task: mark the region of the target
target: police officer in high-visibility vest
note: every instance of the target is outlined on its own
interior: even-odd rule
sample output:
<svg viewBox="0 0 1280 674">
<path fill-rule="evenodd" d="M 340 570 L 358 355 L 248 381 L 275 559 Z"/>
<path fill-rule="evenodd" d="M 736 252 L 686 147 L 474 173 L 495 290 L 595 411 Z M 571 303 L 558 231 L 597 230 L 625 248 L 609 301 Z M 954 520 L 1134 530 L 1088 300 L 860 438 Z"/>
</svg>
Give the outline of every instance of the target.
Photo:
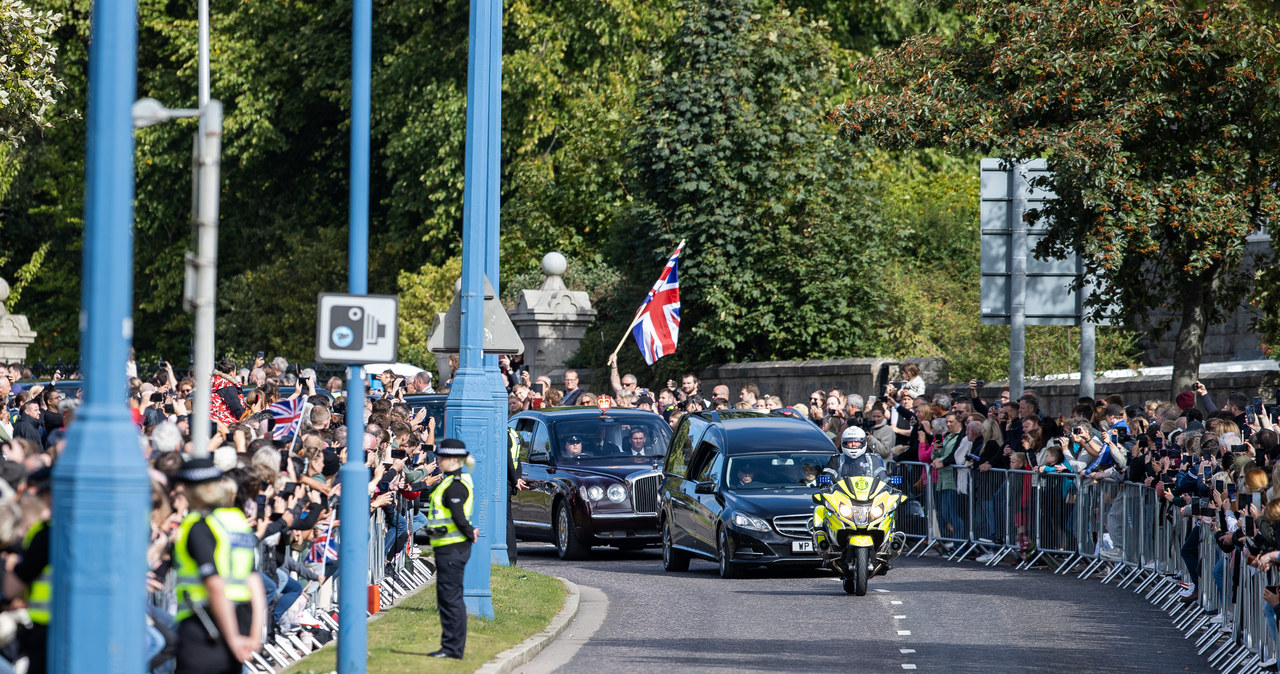
<svg viewBox="0 0 1280 674">
<path fill-rule="evenodd" d="M 176 593 L 179 644 L 176 665 L 176 674 L 215 673 L 238 674 L 260 647 L 265 625 L 266 601 L 261 579 L 254 570 L 254 556 L 257 540 L 242 511 L 232 506 L 238 486 L 206 457 L 187 460 L 177 477 L 185 486 L 190 509 L 180 526 L 173 550 L 174 568 L 177 576 Z"/>
<path fill-rule="evenodd" d="M 472 543 L 478 540 L 480 530 L 470 524 L 473 505 L 474 488 L 470 474 L 461 472 L 470 454 L 461 440 L 451 438 L 441 441 L 437 448 L 439 466 L 445 477 L 432 492 L 427 526 L 437 566 L 437 598 L 442 632 L 440 649 L 430 653 L 429 657 L 462 659 L 465 648 L 467 621 L 463 592 L 463 579 L 466 564 L 470 557 Z"/>
<path fill-rule="evenodd" d="M 516 430 L 508 428 L 509 457 L 507 474 L 508 488 L 507 511 L 507 547 L 510 566 L 515 566 L 517 562 L 517 545 L 514 521 L 512 517 L 512 502 L 514 496 L 518 491 L 528 489 L 522 475 L 522 463 L 520 458 L 521 446 L 521 439 Z"/>
<path fill-rule="evenodd" d="M 29 528 L 22 541 L 22 553 L 19 561 L 12 572 L 4 575 L 4 594 L 8 597 L 23 596 L 31 625 L 21 627 L 16 635 L 20 653 L 28 658 L 27 673 L 32 674 L 44 674 L 47 666 L 48 634 L 52 596 L 52 568 L 50 556 L 50 528 L 48 520 L 38 522 Z M 51 508 L 50 494 L 51 472 L 49 468 L 43 468 L 28 477 L 28 484 L 35 488 L 46 508 Z"/>
</svg>

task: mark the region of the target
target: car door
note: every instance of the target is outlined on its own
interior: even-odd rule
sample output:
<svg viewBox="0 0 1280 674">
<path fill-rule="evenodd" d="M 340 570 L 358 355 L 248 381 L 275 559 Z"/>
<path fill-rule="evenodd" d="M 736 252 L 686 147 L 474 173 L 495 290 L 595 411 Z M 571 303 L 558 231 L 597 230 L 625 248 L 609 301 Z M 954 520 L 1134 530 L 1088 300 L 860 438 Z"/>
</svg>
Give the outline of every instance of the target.
<svg viewBox="0 0 1280 674">
<path fill-rule="evenodd" d="M 693 490 L 688 472 L 690 463 L 697 438 L 705 428 L 706 424 L 695 417 L 687 417 L 678 426 L 672 437 L 666 456 L 663 479 L 663 498 L 667 501 L 664 505 L 671 528 L 672 542 L 676 545 L 684 547 L 693 547 L 688 528 L 695 502 Z"/>
<path fill-rule="evenodd" d="M 519 438 L 519 453 L 522 470 L 521 476 L 526 478 L 528 471 L 527 465 L 535 427 L 537 422 L 534 418 L 518 417 L 511 420 L 508 425 L 509 429 L 514 430 Z M 520 522 L 527 519 L 525 512 L 527 499 L 523 498 L 523 492 L 518 492 L 512 498 L 512 518 L 517 524 L 518 530 Z"/>
<path fill-rule="evenodd" d="M 527 454 L 522 449 L 522 461 L 524 461 L 524 476 L 528 489 L 518 493 L 517 500 L 519 511 L 517 522 L 518 532 L 524 530 L 527 536 L 546 539 L 550 537 L 551 514 L 550 510 L 555 486 L 552 477 L 551 444 L 547 425 L 544 421 L 536 419 L 526 419 L 531 423 L 528 429 L 531 439 Z"/>
<path fill-rule="evenodd" d="M 690 472 L 694 477 L 686 482 L 692 496 L 692 506 L 687 529 L 692 540 L 691 547 L 710 555 L 714 555 L 716 543 L 716 525 L 722 506 L 718 489 L 713 489 L 713 493 L 696 493 L 696 486 L 701 483 L 709 483 L 718 488 L 718 467 L 721 463 L 721 453 L 714 438 L 709 434 L 703 439 L 695 453 Z"/>
</svg>

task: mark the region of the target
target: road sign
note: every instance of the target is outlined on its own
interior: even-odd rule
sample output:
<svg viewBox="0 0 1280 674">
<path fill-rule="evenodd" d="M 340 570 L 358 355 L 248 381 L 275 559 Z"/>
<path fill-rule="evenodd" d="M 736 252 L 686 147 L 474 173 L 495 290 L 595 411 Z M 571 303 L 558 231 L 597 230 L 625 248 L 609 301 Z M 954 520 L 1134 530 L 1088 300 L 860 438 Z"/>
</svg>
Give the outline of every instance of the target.
<svg viewBox="0 0 1280 674">
<path fill-rule="evenodd" d="M 1010 208 L 1019 181 L 1026 183 L 1049 172 L 1044 158 L 1027 161 L 1025 172 L 1017 177 L 1000 159 L 982 159 L 981 164 L 981 319 L 984 324 L 1008 324 L 1010 320 L 1010 287 L 1013 217 L 1021 217 Z M 1032 254 L 1037 243 L 1045 236 L 1048 224 L 1043 218 L 1032 226 L 1028 226 L 1026 238 L 1026 324 L 1079 325 L 1082 295 L 1069 287 L 1082 273 L 1081 262 L 1076 254 L 1061 260 L 1036 260 Z M 1026 208 L 1031 210 L 1043 207 L 1044 202 L 1057 198 L 1053 193 L 1037 187 L 1024 187 L 1027 195 Z"/>
<path fill-rule="evenodd" d="M 320 362 L 357 364 L 396 361 L 398 337 L 397 327 L 398 297 L 386 295 L 358 295 L 321 293 L 318 298 L 317 339 L 316 354 Z"/>
</svg>

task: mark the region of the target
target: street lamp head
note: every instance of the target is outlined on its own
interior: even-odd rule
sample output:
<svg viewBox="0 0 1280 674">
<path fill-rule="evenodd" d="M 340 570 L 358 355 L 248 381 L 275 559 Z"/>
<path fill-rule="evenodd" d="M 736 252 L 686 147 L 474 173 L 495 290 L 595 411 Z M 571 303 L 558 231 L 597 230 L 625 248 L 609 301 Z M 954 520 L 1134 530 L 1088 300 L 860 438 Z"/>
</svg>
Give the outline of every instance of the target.
<svg viewBox="0 0 1280 674">
<path fill-rule="evenodd" d="M 171 109 L 166 107 L 155 98 L 145 97 L 138 100 L 132 105 L 131 110 L 133 125 L 135 129 L 148 127 L 168 121 L 175 118 L 198 117 L 201 111 L 194 109 Z"/>
<path fill-rule="evenodd" d="M 156 99 L 147 97 L 136 100 L 131 109 L 134 128 L 143 128 L 168 121 L 170 117 L 168 109 Z"/>
</svg>

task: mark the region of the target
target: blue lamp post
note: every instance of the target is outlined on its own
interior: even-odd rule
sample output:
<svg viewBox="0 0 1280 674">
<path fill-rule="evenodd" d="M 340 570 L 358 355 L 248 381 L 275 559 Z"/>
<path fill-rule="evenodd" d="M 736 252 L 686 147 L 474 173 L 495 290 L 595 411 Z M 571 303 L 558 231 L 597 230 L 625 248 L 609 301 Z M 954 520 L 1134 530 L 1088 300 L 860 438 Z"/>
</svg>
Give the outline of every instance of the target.
<svg viewBox="0 0 1280 674">
<path fill-rule="evenodd" d="M 49 671 L 67 673 L 99 671 L 132 672 L 144 671 L 144 598 L 150 485 L 127 403 L 126 360 L 132 336 L 132 205 L 134 194 L 132 105 L 135 97 L 136 59 L 136 3 L 132 0 L 93 3 L 89 65 L 85 224 L 80 325 L 81 367 L 86 376 L 84 402 L 70 428 L 66 450 L 54 469 L 52 541 L 53 591 L 49 646 Z"/>
<path fill-rule="evenodd" d="M 475 482 L 479 498 L 474 500 L 473 521 L 481 524 L 481 534 L 473 549 L 464 577 L 464 599 L 469 613 L 490 619 L 494 616 L 490 585 L 491 548 L 494 538 L 494 488 L 496 467 L 503 465 L 494 458 L 505 450 L 496 440 L 501 429 L 495 424 L 493 378 L 486 373 L 482 349 L 484 341 L 484 280 L 489 222 L 497 227 L 500 172 L 497 156 L 500 127 L 500 64 L 501 0 L 472 0 L 470 10 L 463 229 L 463 257 L 460 300 L 461 319 L 459 368 L 455 376 L 446 407 L 447 436 L 463 440 L 476 459 Z"/>
<path fill-rule="evenodd" d="M 347 460 L 338 472 L 342 495 L 339 506 L 341 529 L 340 549 L 338 667 L 343 674 L 361 674 L 367 670 L 367 624 L 366 619 L 368 583 L 369 500 L 367 488 L 368 473 L 364 465 L 363 439 L 365 396 L 363 369 L 360 365 L 350 365 L 348 375 L 348 388 L 345 421 L 347 429 Z M 355 0 L 353 10 L 353 50 L 349 208 L 349 294 L 367 294 L 371 79 L 372 47 L 372 0 Z"/>
<path fill-rule="evenodd" d="M 501 169 L 501 74 L 502 60 L 501 1 L 495 3 L 488 26 L 487 58 L 473 67 L 486 66 L 488 75 L 489 97 L 483 132 L 487 135 L 486 143 L 485 170 L 490 178 L 484 197 L 486 213 L 484 236 L 484 273 L 490 282 L 496 297 L 500 297 L 500 191 Z M 493 453 L 480 477 L 485 480 L 485 490 L 492 502 L 488 524 L 493 536 L 491 562 L 503 565 L 509 565 L 506 516 L 508 447 L 506 428 L 508 412 L 506 384 L 500 371 L 497 355 L 486 355 L 483 360 L 490 379 L 493 399 L 492 411 Z"/>
</svg>

